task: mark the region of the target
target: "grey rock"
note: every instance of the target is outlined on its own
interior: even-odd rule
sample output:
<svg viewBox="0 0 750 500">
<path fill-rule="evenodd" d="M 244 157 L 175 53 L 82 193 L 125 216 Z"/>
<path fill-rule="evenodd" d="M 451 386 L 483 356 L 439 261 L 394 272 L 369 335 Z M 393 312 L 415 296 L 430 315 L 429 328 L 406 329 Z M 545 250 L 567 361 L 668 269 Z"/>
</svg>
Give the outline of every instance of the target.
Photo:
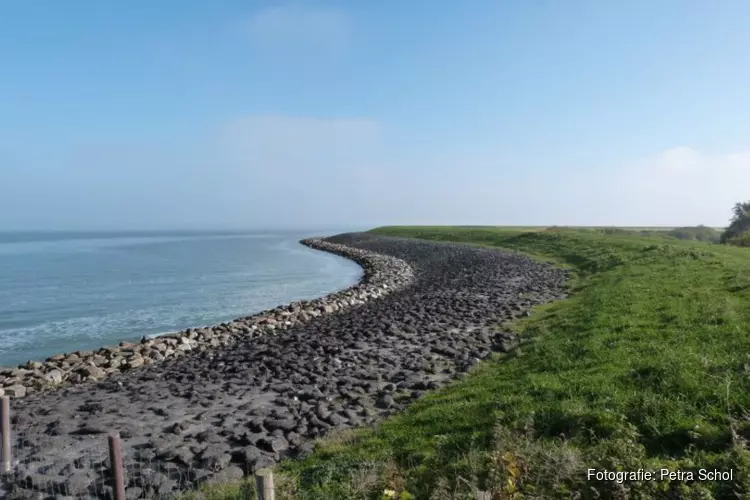
<svg viewBox="0 0 750 500">
<path fill-rule="evenodd" d="M 9 492 L 5 498 L 9 500 L 43 500 L 46 498 L 42 492 L 28 489 L 20 488 L 15 488 L 13 491 Z"/>
<path fill-rule="evenodd" d="M 46 381 L 51 384 L 56 385 L 62 383 L 63 379 L 63 373 L 58 369 L 54 369 L 47 372 L 44 376 Z"/>
<path fill-rule="evenodd" d="M 293 432 L 289 432 L 285 436 L 289 444 L 294 447 L 299 446 L 302 442 L 302 438 L 299 433 Z"/>
<path fill-rule="evenodd" d="M 329 423 L 334 426 L 341 426 L 347 423 L 349 421 L 345 417 L 337 413 L 331 413 L 326 420 Z"/>
<path fill-rule="evenodd" d="M 209 484 L 228 484 L 236 482 L 240 480 L 245 476 L 244 471 L 240 467 L 234 466 L 230 466 L 218 472 L 209 477 L 206 482 Z"/>
<path fill-rule="evenodd" d="M 394 406 L 395 402 L 394 398 L 388 394 L 384 394 L 379 397 L 376 402 L 376 406 L 380 408 L 386 409 L 390 408 Z"/>
<path fill-rule="evenodd" d="M 21 398 L 25 396 L 27 392 L 27 388 L 22 385 L 19 384 L 4 388 L 5 394 L 6 395 L 16 398 Z"/>
<path fill-rule="evenodd" d="M 265 438 L 258 441 L 258 446 L 268 451 L 272 452 L 277 453 L 285 451 L 289 448 L 289 444 L 287 440 L 283 437 L 275 437 L 271 438 Z"/>
<path fill-rule="evenodd" d="M 316 408 L 315 413 L 318 418 L 322 420 L 328 420 L 329 416 L 331 415 L 331 411 L 324 405 L 323 404 L 319 404 Z"/>
<path fill-rule="evenodd" d="M 148 467 L 140 470 L 138 475 L 135 480 L 136 485 L 146 490 L 150 489 L 152 490 L 159 491 L 166 490 L 169 486 L 170 479 L 164 474 L 150 467 Z"/>
<path fill-rule="evenodd" d="M 303 459 L 313 454 L 315 449 L 315 446 L 313 442 L 308 441 L 303 443 L 296 448 L 296 457 L 302 459 Z"/>
<path fill-rule="evenodd" d="M 85 403 L 78 408 L 79 412 L 90 413 L 94 413 L 103 411 L 104 407 L 103 403 L 95 401 L 91 401 Z"/>
<path fill-rule="evenodd" d="M 266 455 L 261 457 L 253 464 L 252 469 L 253 471 L 264 468 L 270 468 L 276 466 L 276 461 L 271 457 Z"/>
<path fill-rule="evenodd" d="M 138 356 L 139 357 L 133 357 L 128 360 L 127 365 L 128 368 L 133 369 L 138 368 L 144 365 L 144 360 L 142 357 Z"/>
<path fill-rule="evenodd" d="M 243 448 L 239 456 L 239 460 L 244 463 L 254 465 L 256 461 L 264 455 L 263 451 L 261 451 L 257 446 L 250 445 Z"/>
<path fill-rule="evenodd" d="M 86 471 L 78 471 L 67 478 L 64 484 L 64 487 L 67 495 L 78 495 L 85 492 L 94 480 L 95 476 L 91 473 Z"/>
<path fill-rule="evenodd" d="M 218 471 L 227 467 L 231 460 L 231 456 L 227 447 L 223 445 L 210 445 L 200 454 L 199 461 L 199 467 L 211 471 Z"/>
<path fill-rule="evenodd" d="M 96 378 L 96 379 L 103 378 L 107 375 L 103 369 L 96 366 L 84 366 L 79 369 L 79 373 L 85 376 Z"/>
<path fill-rule="evenodd" d="M 294 429 L 298 423 L 293 419 L 289 418 L 287 419 L 265 419 L 264 424 L 265 428 L 269 430 L 274 430 L 279 429 L 284 431 L 288 431 Z"/>
<path fill-rule="evenodd" d="M 136 500 L 142 498 L 143 493 L 144 493 L 142 489 L 136 486 L 132 486 L 125 489 L 125 496 L 126 500 Z"/>
</svg>

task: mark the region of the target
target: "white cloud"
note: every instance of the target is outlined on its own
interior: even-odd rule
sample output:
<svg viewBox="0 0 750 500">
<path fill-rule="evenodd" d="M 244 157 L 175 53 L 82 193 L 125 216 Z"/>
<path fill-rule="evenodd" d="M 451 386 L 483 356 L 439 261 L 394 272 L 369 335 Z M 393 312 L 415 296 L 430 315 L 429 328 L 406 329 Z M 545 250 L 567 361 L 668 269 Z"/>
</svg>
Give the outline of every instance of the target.
<svg viewBox="0 0 750 500">
<path fill-rule="evenodd" d="M 675 147 L 636 162 L 606 170 L 574 171 L 550 170 L 549 165 L 540 168 L 516 169 L 501 153 L 468 151 L 445 155 L 439 143 L 428 151 L 412 151 L 391 147 L 386 129 L 373 120 L 276 116 L 256 116 L 237 120 L 224 130 L 224 150 L 229 152 L 236 167 L 236 178 L 244 178 L 246 183 L 267 186 L 270 192 L 286 192 L 295 198 L 294 207 L 286 216 L 336 222 L 453 224 L 592 225 L 664 226 L 702 224 L 718 226 L 726 225 L 733 203 L 750 198 L 750 152 L 726 154 L 705 154 L 688 147 Z"/>
<path fill-rule="evenodd" d="M 737 202 L 750 199 L 750 152 L 719 154 L 702 153 L 688 147 L 675 147 L 609 173 L 579 179 L 574 193 L 581 202 L 590 201 L 592 206 L 597 206 L 597 213 L 590 219 L 596 219 L 596 224 L 639 225 L 698 225 L 725 226 L 728 222 L 732 206 Z"/>
<path fill-rule="evenodd" d="M 259 45 L 276 49 L 292 49 L 303 48 L 326 49 L 339 49 L 347 45 L 350 35 L 350 21 L 343 11 L 331 8 L 287 4 L 272 7 L 256 12 L 250 19 L 248 25 L 249 33 Z"/>
<path fill-rule="evenodd" d="M 694 173 L 702 168 L 703 160 L 698 152 L 690 148 L 682 146 L 667 150 L 658 155 L 647 162 L 657 169 L 661 169 L 670 173 L 681 174 Z"/>
</svg>

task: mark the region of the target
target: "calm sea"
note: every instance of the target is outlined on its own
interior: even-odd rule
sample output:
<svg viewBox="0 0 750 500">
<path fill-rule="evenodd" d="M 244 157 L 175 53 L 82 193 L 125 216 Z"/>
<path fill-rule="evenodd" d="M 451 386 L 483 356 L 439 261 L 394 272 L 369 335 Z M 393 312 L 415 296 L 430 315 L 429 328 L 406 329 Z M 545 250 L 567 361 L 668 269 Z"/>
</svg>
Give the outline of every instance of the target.
<svg viewBox="0 0 750 500">
<path fill-rule="evenodd" d="M 287 233 L 0 233 L 0 366 L 13 366 L 31 359 L 41 360 L 56 353 L 95 349 L 102 346 L 190 327 L 215 324 L 298 300 L 310 299 L 351 286 L 363 273 L 356 264 L 343 258 L 304 247 L 298 243 L 300 239 L 325 233 Z"/>
</svg>

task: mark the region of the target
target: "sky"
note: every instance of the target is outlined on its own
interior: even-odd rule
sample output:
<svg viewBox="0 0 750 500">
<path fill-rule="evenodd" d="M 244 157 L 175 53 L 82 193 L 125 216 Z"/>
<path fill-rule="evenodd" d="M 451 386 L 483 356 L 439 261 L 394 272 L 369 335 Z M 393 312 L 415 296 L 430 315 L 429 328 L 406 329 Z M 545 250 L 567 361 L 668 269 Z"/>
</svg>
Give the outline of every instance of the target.
<svg viewBox="0 0 750 500">
<path fill-rule="evenodd" d="M 353 226 L 364 228 L 386 224 L 726 226 L 734 203 L 750 199 L 750 3 L 745 0 L 631 0 L 624 2 L 593 0 L 442 0 L 274 1 L 132 0 L 125 2 L 0 0 L 0 230 L 242 229 Z"/>
</svg>

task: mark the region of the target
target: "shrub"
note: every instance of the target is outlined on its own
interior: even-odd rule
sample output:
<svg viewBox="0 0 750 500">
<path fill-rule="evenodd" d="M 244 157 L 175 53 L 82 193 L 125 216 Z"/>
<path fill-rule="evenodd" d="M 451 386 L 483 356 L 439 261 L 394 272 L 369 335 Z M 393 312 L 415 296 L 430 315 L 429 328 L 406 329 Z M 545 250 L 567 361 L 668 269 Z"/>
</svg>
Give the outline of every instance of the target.
<svg viewBox="0 0 750 500">
<path fill-rule="evenodd" d="M 692 240 L 718 242 L 720 240 L 721 234 L 715 229 L 702 225 L 694 227 L 679 227 L 671 230 L 667 233 L 669 236 L 683 240 Z"/>
<path fill-rule="evenodd" d="M 743 203 L 737 203 L 733 209 L 733 215 L 729 226 L 721 236 L 721 243 L 737 244 L 745 240 L 741 238 L 737 239 L 749 230 L 750 230 L 750 202 L 745 202 Z"/>
<path fill-rule="evenodd" d="M 750 232 L 746 232 L 739 235 L 726 240 L 726 243 L 729 244 L 744 247 L 750 247 Z"/>
</svg>

